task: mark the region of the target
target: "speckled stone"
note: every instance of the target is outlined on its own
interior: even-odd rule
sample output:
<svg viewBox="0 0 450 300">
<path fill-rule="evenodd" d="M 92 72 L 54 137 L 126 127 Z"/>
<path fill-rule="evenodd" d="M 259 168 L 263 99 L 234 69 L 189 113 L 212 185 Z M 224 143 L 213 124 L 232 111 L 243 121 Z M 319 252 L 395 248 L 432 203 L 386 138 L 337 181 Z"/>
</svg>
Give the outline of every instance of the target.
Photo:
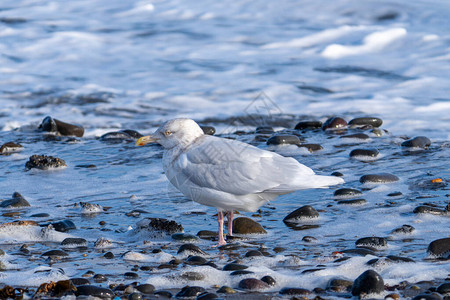
<svg viewBox="0 0 450 300">
<path fill-rule="evenodd" d="M 387 247 L 387 239 L 382 237 L 365 237 L 358 239 L 355 243 L 357 247 L 373 247 L 378 248 L 383 247 Z"/>
<path fill-rule="evenodd" d="M 399 178 L 396 176 L 392 174 L 386 173 L 382 173 L 378 174 L 369 174 L 361 176 L 360 181 L 362 183 L 390 183 L 394 182 L 399 181 Z"/>
<path fill-rule="evenodd" d="M 191 298 L 196 297 L 206 291 L 203 287 L 197 286 L 186 286 L 182 288 L 180 292 L 177 293 L 175 297 L 178 298 Z"/>
</svg>

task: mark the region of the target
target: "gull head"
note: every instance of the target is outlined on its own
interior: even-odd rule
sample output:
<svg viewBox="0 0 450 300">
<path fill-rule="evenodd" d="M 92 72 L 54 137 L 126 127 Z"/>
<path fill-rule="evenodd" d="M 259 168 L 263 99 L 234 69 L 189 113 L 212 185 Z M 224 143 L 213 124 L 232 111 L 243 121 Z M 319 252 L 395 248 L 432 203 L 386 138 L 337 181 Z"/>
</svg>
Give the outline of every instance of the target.
<svg viewBox="0 0 450 300">
<path fill-rule="evenodd" d="M 141 137 L 136 143 L 136 145 L 142 146 L 152 142 L 155 142 L 161 145 L 166 149 L 170 149 L 179 146 L 183 148 L 187 147 L 199 137 L 203 135 L 203 131 L 198 124 L 194 121 L 190 119 L 184 118 L 176 118 L 168 121 L 161 125 L 152 135 Z"/>
</svg>

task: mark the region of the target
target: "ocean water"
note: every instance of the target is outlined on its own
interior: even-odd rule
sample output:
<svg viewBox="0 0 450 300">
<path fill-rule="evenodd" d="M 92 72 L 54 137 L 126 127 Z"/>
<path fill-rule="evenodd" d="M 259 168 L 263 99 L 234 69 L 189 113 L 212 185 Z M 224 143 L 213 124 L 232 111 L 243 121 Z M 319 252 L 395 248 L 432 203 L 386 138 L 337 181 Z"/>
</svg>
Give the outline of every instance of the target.
<svg viewBox="0 0 450 300">
<path fill-rule="evenodd" d="M 240 255 L 248 248 L 266 249 L 272 256 L 245 261 L 258 278 L 271 274 L 278 282 L 268 293 L 277 293 L 282 287 L 325 288 L 330 278 L 339 277 L 353 280 L 367 268 L 366 262 L 374 256 L 355 256 L 339 264 L 333 263 L 337 252 L 354 247 L 356 238 L 368 236 L 389 236 L 391 230 L 404 224 L 411 224 L 417 229 L 410 237 L 393 237 L 377 256 L 402 255 L 414 259 L 417 263 L 385 265 L 376 267 L 388 286 L 394 286 L 403 281 L 414 283 L 426 280 L 443 281 L 450 272 L 449 262 L 430 259 L 425 251 L 430 241 L 450 236 L 448 216 L 416 215 L 411 211 L 425 202 L 444 207 L 448 204 L 448 188 L 431 186 L 428 181 L 437 178 L 449 181 L 450 67 L 449 1 L 426 1 L 272 1 L 75 1 L 3 0 L 0 7 L 0 142 L 16 141 L 25 146 L 21 152 L 0 156 L 0 199 L 9 199 L 13 192 L 18 191 L 32 204 L 12 216 L 3 214 L 1 223 L 32 219 L 41 224 L 67 219 L 73 220 L 78 229 L 63 233 L 52 231 L 42 233 L 40 228 L 0 229 L 0 242 L 7 255 L 1 258 L 7 270 L 0 275 L 0 284 L 35 287 L 44 282 L 82 276 L 88 270 L 108 275 L 108 281 L 98 285 L 131 282 L 122 275 L 134 266 L 151 265 L 153 271 L 139 272 L 139 283 L 153 283 L 157 289 L 179 289 L 187 284 L 207 287 L 226 284 L 236 288 L 241 277 L 233 277 L 210 267 L 182 266 L 175 270 L 157 269 L 158 265 L 177 257 L 176 251 L 181 244 L 168 237 L 154 240 L 136 232 L 136 223 L 144 217 L 161 217 L 176 220 L 183 225 L 186 233 L 195 234 L 200 230 L 216 230 L 214 210 L 189 201 L 166 182 L 160 161 L 162 150 L 158 146 L 136 147 L 133 142 L 109 143 L 97 139 L 104 133 L 126 128 L 149 134 L 162 122 L 173 117 L 188 117 L 216 128 L 218 134 L 233 137 L 298 159 L 322 175 L 337 171 L 344 173 L 345 187 L 362 189 L 367 203 L 357 207 L 338 206 L 333 196 L 334 189 L 303 191 L 280 197 L 253 217 L 267 229 L 268 235 L 245 238 Z M 381 138 L 371 133 L 368 141 L 343 142 L 338 136 L 321 133 L 306 135 L 308 142 L 319 142 L 325 149 L 312 154 L 295 146 L 271 148 L 255 140 L 253 134 L 233 135 L 238 129 L 251 133 L 257 125 L 271 125 L 277 130 L 293 128 L 297 121 L 305 119 L 325 120 L 332 115 L 348 119 L 372 115 L 383 119 Z M 86 135 L 78 139 L 63 138 L 49 139 L 36 129 L 45 116 L 84 126 Z M 305 204 L 313 205 L 320 213 L 319 219 L 311 222 L 319 227 L 300 231 L 287 227 L 281 220 L 291 211 Z M 88 239 L 88 249 L 69 249 L 69 258 L 54 262 L 40 257 L 44 251 L 62 248 L 59 244 L 65 237 L 82 237 Z M 68 166 L 60 170 L 25 170 L 25 163 L 32 154 L 52 155 L 64 159 Z M 399 182 L 374 186 L 360 185 L 360 175 L 387 171 L 401 177 Z M 432 145 L 428 151 L 403 151 L 399 145 L 404 139 L 423 135 L 431 139 Z M 215 242 L 200 240 L 198 244 L 219 267 L 230 261 L 234 256 L 211 247 Z M 358 147 L 377 147 L 381 155 L 371 162 L 349 159 L 349 151 Z M 101 237 L 112 240 L 113 261 L 103 258 L 105 249 L 94 247 L 94 242 Z M 193 283 L 178 278 L 185 270 L 209 274 L 206 279 Z M 88 215 L 76 204 L 80 202 L 96 203 L 107 209 L 103 212 Z M 315 236 L 319 242 L 311 244 L 300 241 L 305 234 Z M 28 256 L 17 254 L 24 243 L 31 250 Z M 322 264 L 324 269 L 310 274 L 301 272 Z M 138 218 L 125 214 L 137 209 L 146 210 Z M 42 219 L 29 217 L 40 212 L 51 215 Z M 272 250 L 281 245 L 287 249 L 279 255 Z M 398 191 L 403 195 L 393 198 L 386 195 Z M 164 253 L 155 254 L 150 250 L 162 248 Z M 97 168 L 76 167 L 93 163 Z M 3 208 L 3 213 L 17 211 Z"/>
</svg>

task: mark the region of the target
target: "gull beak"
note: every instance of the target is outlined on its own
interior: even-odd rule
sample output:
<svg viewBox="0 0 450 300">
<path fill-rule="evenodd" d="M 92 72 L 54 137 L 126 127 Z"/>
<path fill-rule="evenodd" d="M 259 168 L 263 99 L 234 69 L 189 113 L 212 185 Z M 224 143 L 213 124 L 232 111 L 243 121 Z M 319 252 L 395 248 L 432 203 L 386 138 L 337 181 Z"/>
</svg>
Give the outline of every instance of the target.
<svg viewBox="0 0 450 300">
<path fill-rule="evenodd" d="M 153 135 L 148 135 L 150 136 L 144 136 L 138 139 L 136 143 L 137 146 L 143 146 L 149 143 L 156 142 L 160 139 L 158 138 Z"/>
</svg>

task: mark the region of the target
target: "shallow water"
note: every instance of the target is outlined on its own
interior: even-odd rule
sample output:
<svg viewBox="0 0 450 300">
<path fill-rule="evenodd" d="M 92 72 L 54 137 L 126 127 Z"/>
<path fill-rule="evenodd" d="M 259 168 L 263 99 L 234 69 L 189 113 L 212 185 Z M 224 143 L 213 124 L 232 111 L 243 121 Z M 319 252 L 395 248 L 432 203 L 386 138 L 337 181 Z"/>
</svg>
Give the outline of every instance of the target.
<svg viewBox="0 0 450 300">
<path fill-rule="evenodd" d="M 174 270 L 156 268 L 172 259 L 181 243 L 166 237 L 156 239 L 135 232 L 136 223 L 146 217 L 160 217 L 175 220 L 183 225 L 185 232 L 195 235 L 199 230 L 216 230 L 215 210 L 189 201 L 167 183 L 160 161 L 162 150 L 159 146 L 135 147 L 134 142 L 105 142 L 98 139 L 104 133 L 126 128 L 149 134 L 165 119 L 184 116 L 215 127 L 219 135 L 230 136 L 285 155 L 293 156 L 320 174 L 344 173 L 345 187 L 361 188 L 367 203 L 361 206 L 338 205 L 331 189 L 302 191 L 280 197 L 252 217 L 267 229 L 268 235 L 244 238 L 237 251 L 219 251 L 210 240 L 198 240 L 198 244 L 219 267 L 252 249 L 264 249 L 271 257 L 243 261 L 256 273 L 249 277 L 273 276 L 278 283 L 267 292 L 274 296 L 282 287 L 325 288 L 330 278 L 341 277 L 353 280 L 370 266 L 364 264 L 374 256 L 353 256 L 344 262 L 334 263 L 338 251 L 353 248 L 358 237 L 389 236 L 392 230 L 404 224 L 413 225 L 417 230 L 410 236 L 394 236 L 376 256 L 397 255 L 413 258 L 417 263 L 385 265 L 375 267 L 389 287 L 404 281 L 444 280 L 450 272 L 449 262 L 429 259 L 425 250 L 431 241 L 449 236 L 448 216 L 420 215 L 411 212 L 424 202 L 444 207 L 448 204 L 449 157 L 449 136 L 450 88 L 448 16 L 450 5 L 444 1 L 382 1 L 324 1 L 287 1 L 268 3 L 264 1 L 203 1 L 193 4 L 180 1 L 68 1 L 64 3 L 40 1 L 3 1 L 0 7 L 0 142 L 16 141 L 25 146 L 22 151 L 0 157 L 0 197 L 7 200 L 17 190 L 31 203 L 30 209 L 2 209 L 4 214 L 19 211 L 19 215 L 1 217 L 2 222 L 33 219 L 40 224 L 69 219 L 78 227 L 66 233 L 51 231 L 42 233 L 40 228 L 2 229 L 0 235 L 6 268 L 0 277 L 0 283 L 16 286 L 37 286 L 44 282 L 81 276 L 89 270 L 107 275 L 108 281 L 97 285 L 133 282 L 122 275 L 135 265 L 152 267 L 152 271 L 138 271 L 138 281 L 152 283 L 159 289 L 179 289 L 187 284 L 207 287 L 229 285 L 236 288 L 241 276 L 234 277 L 209 267 L 180 266 Z M 380 137 L 368 131 L 369 141 L 340 139 L 339 135 L 316 132 L 303 134 L 308 143 L 320 143 L 324 149 L 313 154 L 295 146 L 273 148 L 255 140 L 255 126 L 269 125 L 278 130 L 293 128 L 298 121 L 305 119 L 325 120 L 333 114 L 347 119 L 369 115 L 383 119 L 384 134 Z M 71 123 L 81 124 L 86 130 L 83 138 L 49 138 L 35 129 L 46 115 Z M 306 223 L 319 227 L 303 230 L 288 227 L 281 221 L 288 213 L 305 204 L 310 204 L 320 212 L 319 219 Z M 61 249 L 60 242 L 67 237 L 83 237 L 89 241 L 87 249 L 68 249 L 69 257 L 58 262 L 45 259 L 40 255 L 50 249 Z M 59 170 L 25 170 L 25 163 L 32 154 L 52 155 L 66 160 L 67 168 Z M 358 181 L 363 174 L 389 172 L 401 178 L 397 183 L 366 186 Z M 406 137 L 428 136 L 433 141 L 429 150 L 406 151 L 399 145 Z M 376 160 L 363 161 L 348 158 L 354 148 L 377 148 L 381 153 Z M 188 282 L 178 277 L 188 269 L 210 274 L 210 279 Z M 84 214 L 79 202 L 100 204 L 106 211 L 96 214 Z M 100 237 L 112 240 L 111 249 L 96 249 L 93 243 Z M 303 243 L 302 238 L 309 235 L 318 239 L 316 243 Z M 125 214 L 138 209 L 148 211 L 136 217 Z M 308 273 L 301 272 L 325 264 L 324 270 Z M 24 256 L 19 247 L 27 243 L 30 254 Z M 432 185 L 430 180 L 442 177 L 444 185 Z M 111 261 L 102 256 L 108 250 L 116 255 Z M 145 256 L 124 255 L 127 251 L 144 252 Z M 153 254 L 151 250 L 161 248 L 168 255 Z M 29 217 L 42 212 L 51 216 L 42 218 Z M 403 193 L 395 198 L 386 195 L 397 191 Z M 246 131 L 244 135 L 233 135 L 238 130 Z M 276 254 L 274 247 L 287 248 Z M 92 164 L 95 168 L 78 167 Z"/>
</svg>

